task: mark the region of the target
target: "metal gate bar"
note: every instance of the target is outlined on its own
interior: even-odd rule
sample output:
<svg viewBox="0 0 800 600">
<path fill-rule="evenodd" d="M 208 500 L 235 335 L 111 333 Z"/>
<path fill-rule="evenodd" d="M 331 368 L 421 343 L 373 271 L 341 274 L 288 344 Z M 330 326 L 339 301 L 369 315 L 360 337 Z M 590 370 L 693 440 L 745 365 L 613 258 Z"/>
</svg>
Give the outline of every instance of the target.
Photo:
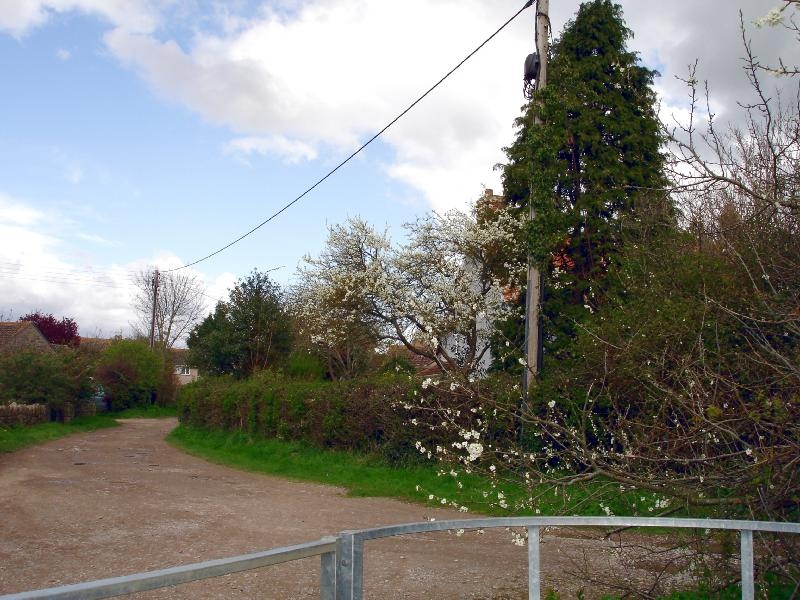
<svg viewBox="0 0 800 600">
<path fill-rule="evenodd" d="M 109 579 L 0 596 L 0 600 L 76 600 L 106 598 L 177 585 L 184 583 L 320 555 L 320 597 L 324 600 L 362 600 L 364 541 L 423 532 L 504 527 L 526 527 L 528 532 L 528 584 L 530 600 L 539 600 L 541 596 L 540 559 L 540 533 L 542 527 L 647 527 L 728 530 L 740 532 L 741 598 L 745 600 L 754 600 L 754 562 L 753 531 L 792 534 L 800 534 L 800 523 L 730 520 L 619 517 L 508 517 L 410 523 L 355 531 L 345 531 L 334 537 L 328 537 L 312 542 L 233 557 Z"/>
</svg>

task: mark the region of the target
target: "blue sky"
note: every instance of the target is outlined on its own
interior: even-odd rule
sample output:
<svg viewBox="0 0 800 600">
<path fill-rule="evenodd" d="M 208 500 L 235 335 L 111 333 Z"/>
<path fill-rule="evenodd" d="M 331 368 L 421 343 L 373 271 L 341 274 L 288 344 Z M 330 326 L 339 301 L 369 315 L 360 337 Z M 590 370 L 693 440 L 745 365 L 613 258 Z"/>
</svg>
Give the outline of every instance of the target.
<svg viewBox="0 0 800 600">
<path fill-rule="evenodd" d="M 129 274 L 148 265 L 170 268 L 194 260 L 227 243 L 292 199 L 389 120 L 519 8 L 521 1 L 413 0 L 403 3 L 376 0 L 279 0 L 271 2 L 202 2 L 191 0 L 0 0 L 0 314 L 10 319 L 35 309 L 75 317 L 83 335 L 126 333 L 132 319 Z M 513 137 L 512 123 L 522 105 L 520 67 L 531 45 L 533 11 L 528 11 L 441 89 L 360 156 L 298 204 L 234 248 L 194 268 L 212 296 L 220 297 L 235 280 L 254 268 L 284 267 L 273 274 L 281 284 L 288 285 L 303 254 L 320 252 L 328 225 L 357 214 L 401 237 L 401 224 L 430 210 L 465 209 L 488 186 L 500 190 L 494 166 Z M 710 79 L 723 115 L 746 85 L 738 70 L 737 1 L 676 2 L 661 7 L 655 16 L 650 0 L 621 2 L 643 60 L 663 71 L 658 90 L 666 107 L 679 113 L 685 100 L 674 78 L 696 57 L 701 58 L 701 74 Z M 556 34 L 578 6 L 577 0 L 554 3 L 552 19 Z M 766 55 L 778 55 L 792 42 L 754 32 Z M 777 1 L 741 0 L 748 22 L 766 13 Z"/>
</svg>

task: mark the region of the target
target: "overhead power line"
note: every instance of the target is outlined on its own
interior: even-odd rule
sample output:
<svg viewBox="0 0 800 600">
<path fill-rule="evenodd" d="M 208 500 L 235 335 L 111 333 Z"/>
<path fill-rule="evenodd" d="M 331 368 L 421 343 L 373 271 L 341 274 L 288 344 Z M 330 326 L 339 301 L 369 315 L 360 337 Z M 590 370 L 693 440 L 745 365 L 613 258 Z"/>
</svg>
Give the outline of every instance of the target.
<svg viewBox="0 0 800 600">
<path fill-rule="evenodd" d="M 520 9 L 454 67 L 448 72 L 379 131 L 342 161 L 293 200 L 285 205 L 267 218 L 237 238 L 213 252 L 209 254 L 180 267 L 162 270 L 166 272 L 175 271 L 190 267 L 205 261 L 226 250 L 246 238 L 271 221 L 298 202 L 360 153 L 368 146 L 404 116 L 448 78 L 518 17 L 523 11 L 532 6 L 534 0 L 529 0 Z"/>
<path fill-rule="evenodd" d="M 0 272 L 0 279 L 23 280 L 77 287 L 77 286 L 100 287 L 122 289 L 133 286 L 133 283 L 121 283 L 105 282 L 94 280 L 89 280 L 43 276 L 38 276 L 25 274 L 9 273 Z"/>
</svg>

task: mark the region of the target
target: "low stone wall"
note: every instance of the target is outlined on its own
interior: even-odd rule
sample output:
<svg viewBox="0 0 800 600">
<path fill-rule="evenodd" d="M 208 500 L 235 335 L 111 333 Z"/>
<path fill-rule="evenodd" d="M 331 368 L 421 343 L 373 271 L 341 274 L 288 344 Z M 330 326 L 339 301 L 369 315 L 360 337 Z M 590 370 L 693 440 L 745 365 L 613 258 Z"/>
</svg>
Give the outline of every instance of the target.
<svg viewBox="0 0 800 600">
<path fill-rule="evenodd" d="M 29 405 L 12 403 L 5 405 L 0 405 L 0 425 L 31 425 L 49 421 L 49 411 L 47 406 L 43 404 L 31 404 Z"/>
</svg>

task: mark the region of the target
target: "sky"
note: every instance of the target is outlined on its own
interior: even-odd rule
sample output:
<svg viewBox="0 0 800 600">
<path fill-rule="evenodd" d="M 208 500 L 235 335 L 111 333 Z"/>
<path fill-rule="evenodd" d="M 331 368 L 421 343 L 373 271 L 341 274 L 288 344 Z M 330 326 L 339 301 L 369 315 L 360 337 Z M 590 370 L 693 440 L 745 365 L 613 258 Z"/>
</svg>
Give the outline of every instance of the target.
<svg viewBox="0 0 800 600">
<path fill-rule="evenodd" d="M 132 274 L 151 265 L 166 270 L 189 263 L 227 244 L 291 201 L 380 129 L 523 6 L 523 0 L 228 0 L 0 0 L 0 320 L 14 320 L 34 309 L 76 319 L 82 336 L 127 335 L 134 320 Z M 432 210 L 466 209 L 488 188 L 502 192 L 496 165 L 504 160 L 502 148 L 510 144 L 522 103 L 522 64 L 533 47 L 533 10 L 527 10 L 446 82 L 357 157 L 279 217 L 227 251 L 184 271 L 197 276 L 205 284 L 208 309 L 251 269 L 267 270 L 283 286 L 290 285 L 303 255 L 320 253 L 330 226 L 357 214 L 401 240 L 402 225 Z M 663 118 L 686 115 L 686 88 L 678 79 L 698 59 L 698 78 L 708 80 L 717 119 L 739 120 L 736 101 L 750 98 L 741 60 L 740 9 L 756 54 L 767 60 L 793 56 L 792 38 L 779 28 L 756 28 L 751 24 L 781 2 L 777 0 L 621 0 L 625 20 L 635 36 L 629 43 L 646 65 L 661 72 L 656 82 Z M 551 22 L 556 37 L 578 8 L 579 0 L 551 0 Z"/>
</svg>

